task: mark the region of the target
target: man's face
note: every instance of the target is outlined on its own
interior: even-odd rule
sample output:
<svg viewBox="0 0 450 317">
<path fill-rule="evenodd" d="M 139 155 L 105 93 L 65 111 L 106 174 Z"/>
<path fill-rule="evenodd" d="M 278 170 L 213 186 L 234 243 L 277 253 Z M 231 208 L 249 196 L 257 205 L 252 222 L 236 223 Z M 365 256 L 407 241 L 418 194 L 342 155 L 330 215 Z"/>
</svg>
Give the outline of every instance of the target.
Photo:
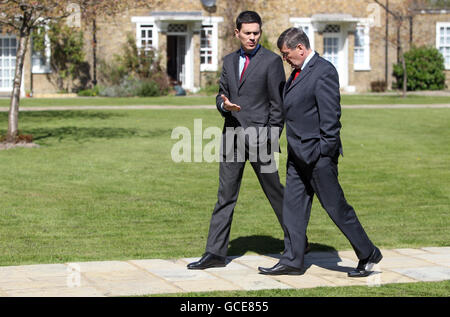
<svg viewBox="0 0 450 317">
<path fill-rule="evenodd" d="M 236 29 L 235 30 L 235 35 L 241 42 L 241 46 L 245 52 L 249 52 L 256 48 L 260 39 L 261 35 L 262 32 L 258 23 L 242 23 L 241 28 L 240 30 Z"/>
<path fill-rule="evenodd" d="M 284 43 L 282 47 L 280 50 L 281 53 L 284 61 L 286 61 L 292 68 L 299 69 L 301 68 L 307 56 L 307 51 L 303 45 L 302 44 L 298 44 L 294 49 L 289 49 Z"/>
</svg>

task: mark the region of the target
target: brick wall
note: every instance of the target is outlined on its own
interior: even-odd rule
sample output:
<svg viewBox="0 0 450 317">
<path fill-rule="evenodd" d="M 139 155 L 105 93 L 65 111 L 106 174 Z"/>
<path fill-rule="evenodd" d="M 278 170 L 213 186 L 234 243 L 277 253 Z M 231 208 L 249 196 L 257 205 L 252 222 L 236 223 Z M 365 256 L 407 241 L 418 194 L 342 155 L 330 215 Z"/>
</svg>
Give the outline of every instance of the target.
<svg viewBox="0 0 450 317">
<path fill-rule="evenodd" d="M 238 13 L 242 10 L 254 10 L 260 13 L 263 19 L 263 31 L 277 54 L 276 41 L 280 33 L 287 28 L 292 26 L 289 19 L 295 17 L 310 17 L 317 13 L 349 14 L 356 18 L 367 18 L 370 13 L 367 5 L 373 1 L 363 0 L 264 0 L 244 1 L 230 0 L 224 1 L 218 0 L 216 10 L 209 14 L 202 6 L 200 0 L 166 0 L 153 11 L 201 11 L 204 16 L 216 16 L 224 18 L 224 22 L 219 23 L 218 59 L 220 68 L 223 55 L 238 48 L 238 41 L 230 39 L 230 33 L 234 27 L 234 21 Z M 348 35 L 348 57 L 349 85 L 354 85 L 358 91 L 370 91 L 370 82 L 376 80 L 385 80 L 385 11 L 381 8 L 380 13 L 381 26 L 370 27 L 370 71 L 354 71 L 353 66 L 353 53 L 354 35 L 351 31 Z M 135 35 L 135 24 L 131 22 L 131 16 L 148 16 L 151 10 L 145 9 L 126 11 L 115 17 L 99 17 L 97 21 L 97 59 L 109 60 L 116 54 L 120 53 L 128 33 Z M 450 14 L 420 14 L 414 18 L 413 31 L 413 44 L 418 45 L 436 45 L 436 21 L 450 21 Z M 397 59 L 397 51 L 395 43 L 396 30 L 391 17 L 389 32 L 394 38 L 388 44 L 388 88 L 392 83 L 392 65 Z M 194 34 L 193 40 L 194 50 L 194 84 L 199 85 L 205 82 L 207 73 L 199 74 L 199 53 L 200 39 L 199 34 Z M 86 56 L 87 61 L 92 65 L 92 25 L 84 25 Z M 56 88 L 49 83 L 44 77 L 34 75 L 34 90 L 48 91 Z M 409 23 L 406 22 L 401 34 L 405 48 L 409 49 Z M 315 33 L 315 50 L 323 54 L 323 38 L 321 34 Z M 164 34 L 159 34 L 159 48 L 161 52 L 165 52 L 167 39 Z M 30 84 L 29 75 L 26 71 L 25 76 L 26 90 Z M 450 85 L 450 72 L 447 71 L 447 85 Z M 389 0 L 392 6 L 402 0 Z M 165 54 L 161 54 L 162 60 L 162 65 L 165 65 Z M 290 68 L 286 65 L 286 73 L 290 75 Z"/>
</svg>

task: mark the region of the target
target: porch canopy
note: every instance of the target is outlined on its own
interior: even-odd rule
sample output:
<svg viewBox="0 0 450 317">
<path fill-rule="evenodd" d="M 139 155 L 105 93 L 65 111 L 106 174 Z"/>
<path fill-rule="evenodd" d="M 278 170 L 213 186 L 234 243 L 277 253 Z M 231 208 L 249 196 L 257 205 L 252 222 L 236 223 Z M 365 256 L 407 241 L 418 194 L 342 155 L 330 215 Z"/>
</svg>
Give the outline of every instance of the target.
<svg viewBox="0 0 450 317">
<path fill-rule="evenodd" d="M 317 32 L 322 33 L 325 29 L 327 25 L 334 24 L 338 24 L 342 25 L 343 24 L 347 25 L 348 31 L 355 31 L 357 23 L 362 19 L 356 18 L 349 14 L 341 14 L 315 14 L 311 16 L 311 22 L 314 28 Z"/>
</svg>

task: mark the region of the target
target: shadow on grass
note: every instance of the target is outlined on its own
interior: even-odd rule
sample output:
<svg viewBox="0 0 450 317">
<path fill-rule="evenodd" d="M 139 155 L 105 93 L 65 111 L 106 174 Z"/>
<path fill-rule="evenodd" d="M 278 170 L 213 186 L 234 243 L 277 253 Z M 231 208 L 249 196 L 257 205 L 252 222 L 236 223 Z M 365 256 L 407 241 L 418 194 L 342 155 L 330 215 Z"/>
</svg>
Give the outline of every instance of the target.
<svg viewBox="0 0 450 317">
<path fill-rule="evenodd" d="M 20 112 L 19 116 L 19 120 L 36 119 L 47 119 L 45 120 L 53 119 L 57 120 L 66 119 L 97 119 L 104 120 L 108 119 L 112 117 L 123 117 L 127 115 L 124 113 L 115 113 L 100 111 L 92 111 L 88 110 L 80 111 L 75 111 L 66 110 L 62 111 L 26 111 Z M 8 116 L 8 112 L 0 112 L 0 120 L 7 120 Z"/>
<path fill-rule="evenodd" d="M 268 255 L 275 258 L 280 259 L 284 248 L 284 242 L 285 241 L 268 236 L 255 235 L 255 236 L 240 237 L 235 239 L 230 242 L 230 246 L 227 254 L 233 259 L 239 258 L 249 251 L 264 255 Z M 334 271 L 343 272 L 348 272 L 354 269 L 353 267 L 339 265 L 342 260 L 334 247 L 326 245 L 310 242 L 311 252 L 305 255 L 304 264 L 304 269 L 307 270 L 313 265 Z"/>
<path fill-rule="evenodd" d="M 112 139 L 136 137 L 145 137 L 152 138 L 166 135 L 170 138 L 171 130 L 167 129 L 146 130 L 142 130 L 130 128 L 106 127 L 83 127 L 67 126 L 69 127 L 47 128 L 26 129 L 25 133 L 33 135 L 33 140 L 38 142 L 41 141 L 56 140 L 60 141 L 65 140 L 74 140 L 80 142 L 92 139 Z"/>
</svg>

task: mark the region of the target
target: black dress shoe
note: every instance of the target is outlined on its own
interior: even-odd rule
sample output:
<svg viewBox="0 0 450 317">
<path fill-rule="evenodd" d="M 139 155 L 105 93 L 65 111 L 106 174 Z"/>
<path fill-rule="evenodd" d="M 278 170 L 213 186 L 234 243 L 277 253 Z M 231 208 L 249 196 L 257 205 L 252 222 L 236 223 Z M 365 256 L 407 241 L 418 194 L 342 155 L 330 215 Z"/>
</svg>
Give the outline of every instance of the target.
<svg viewBox="0 0 450 317">
<path fill-rule="evenodd" d="M 305 247 L 304 255 L 305 253 L 305 255 L 311 251 L 311 248 L 309 243 L 307 243 Z"/>
<path fill-rule="evenodd" d="M 209 268 L 218 267 L 224 267 L 226 264 L 226 257 L 218 256 L 208 252 L 206 252 L 199 261 L 193 262 L 187 265 L 188 270 L 189 269 L 196 269 L 200 270 Z"/>
<path fill-rule="evenodd" d="M 276 265 L 271 268 L 268 268 L 258 267 L 258 269 L 261 274 L 270 275 L 300 275 L 304 274 L 305 271 L 302 269 L 300 269 L 292 267 L 279 263 L 276 264 Z"/>
<path fill-rule="evenodd" d="M 368 265 L 372 263 L 375 264 L 379 263 L 383 257 L 380 251 L 376 246 L 368 258 L 359 261 L 358 265 L 355 270 L 348 272 L 348 277 L 365 277 L 371 274 L 373 272 L 368 270 Z"/>
</svg>

